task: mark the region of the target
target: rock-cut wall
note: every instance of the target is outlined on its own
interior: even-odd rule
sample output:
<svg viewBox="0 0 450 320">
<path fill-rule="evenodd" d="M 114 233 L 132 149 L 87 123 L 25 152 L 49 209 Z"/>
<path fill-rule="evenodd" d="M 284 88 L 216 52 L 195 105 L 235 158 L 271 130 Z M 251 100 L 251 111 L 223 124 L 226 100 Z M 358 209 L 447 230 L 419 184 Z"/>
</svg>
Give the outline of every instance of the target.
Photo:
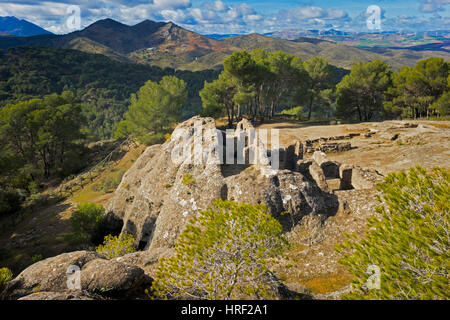
<svg viewBox="0 0 450 320">
<path fill-rule="evenodd" d="M 220 142 L 233 141 L 242 138 L 242 132 L 253 128 L 247 120 L 238 124 L 236 132 L 231 137 L 216 129 L 214 119 L 194 117 L 177 126 L 170 140 L 163 144 L 149 147 L 125 174 L 119 186 L 107 206 L 108 218 L 111 224 L 123 224 L 122 231 L 134 234 L 140 249 L 158 250 L 173 247 L 178 236 L 190 218 L 209 207 L 213 201 L 219 198 L 254 204 L 263 203 L 267 205 L 272 215 L 280 220 L 287 231 L 300 221 L 303 216 L 310 214 L 332 214 L 337 210 L 338 202 L 334 195 L 322 191 L 314 180 L 294 170 L 273 170 L 264 144 L 250 145 L 247 138 L 244 147 L 244 157 L 249 155 L 248 149 L 252 148 L 259 160 L 256 164 L 223 164 L 225 157 L 224 147 Z"/>
</svg>

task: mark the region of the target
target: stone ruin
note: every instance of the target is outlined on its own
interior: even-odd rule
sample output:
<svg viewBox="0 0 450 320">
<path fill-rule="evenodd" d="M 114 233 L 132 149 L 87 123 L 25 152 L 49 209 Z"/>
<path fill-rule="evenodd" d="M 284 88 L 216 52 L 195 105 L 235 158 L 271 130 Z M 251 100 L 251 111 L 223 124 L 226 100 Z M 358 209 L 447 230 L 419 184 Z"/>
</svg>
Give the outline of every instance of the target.
<svg viewBox="0 0 450 320">
<path fill-rule="evenodd" d="M 336 214 L 339 206 L 339 201 L 333 191 L 338 190 L 373 188 L 375 181 L 381 177 L 378 173 L 368 171 L 358 167 L 344 165 L 328 160 L 323 152 L 315 152 L 311 160 L 305 160 L 303 156 L 305 152 L 304 146 L 298 141 L 286 149 L 274 148 L 269 149 L 258 139 L 244 133 L 255 129 L 248 120 L 241 121 L 234 132 L 223 132 L 216 129 L 214 119 L 195 117 L 179 125 L 172 134 L 171 140 L 163 144 L 149 147 L 126 173 L 106 208 L 111 227 L 121 227 L 123 232 L 132 233 L 139 244 L 139 249 L 161 252 L 173 246 L 179 234 L 190 219 L 209 207 L 214 200 L 221 199 L 255 204 L 264 203 L 269 209 L 271 215 L 280 221 L 286 231 L 290 230 L 307 215 L 316 214 L 327 216 Z M 180 157 L 177 161 L 173 161 L 173 155 L 181 150 L 193 152 L 188 156 Z M 227 154 L 226 145 L 231 143 L 235 145 L 241 144 L 243 149 L 234 148 L 234 154 Z M 194 182 L 187 184 L 183 182 L 186 175 L 192 177 Z M 236 161 L 231 164 L 221 161 L 228 157 Z M 279 168 L 275 167 L 273 162 L 279 154 Z M 195 130 L 196 123 L 202 123 L 202 130 Z M 191 161 L 196 158 L 204 160 L 199 162 Z M 255 161 L 250 161 L 251 154 L 253 156 Z"/>
<path fill-rule="evenodd" d="M 327 137 L 323 137 L 316 139 L 305 140 L 305 153 L 310 154 L 315 153 L 313 152 L 319 151 L 327 153 L 342 152 L 347 151 L 352 149 L 351 143 L 347 141 L 341 141 L 344 140 L 349 140 L 355 137 L 360 136 L 360 133 L 350 133 L 350 134 L 342 136 Z"/>
</svg>

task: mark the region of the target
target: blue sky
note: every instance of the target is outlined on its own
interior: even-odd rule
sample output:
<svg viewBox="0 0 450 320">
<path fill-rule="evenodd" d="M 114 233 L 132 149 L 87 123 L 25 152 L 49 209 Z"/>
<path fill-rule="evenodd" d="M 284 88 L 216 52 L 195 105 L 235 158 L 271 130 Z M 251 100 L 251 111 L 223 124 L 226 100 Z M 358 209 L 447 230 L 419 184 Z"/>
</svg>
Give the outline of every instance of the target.
<svg viewBox="0 0 450 320">
<path fill-rule="evenodd" d="M 244 1 L 228 0 L 61 0 L 36 1 L 32 0 L 0 0 L 0 16 L 14 16 L 28 20 L 56 33 L 64 33 L 73 31 L 71 25 L 66 23 L 73 11 L 68 10 L 69 6 L 79 6 L 81 14 L 81 27 L 85 27 L 99 19 L 111 18 L 130 25 L 135 24 L 145 19 L 160 21 L 172 21 L 188 29 L 205 34 L 212 33 L 242 33 L 257 32 L 261 33 L 289 29 L 320 29 L 324 30 L 332 28 L 340 30 L 365 32 L 370 31 L 367 26 L 368 13 L 367 8 L 372 5 L 379 6 L 381 10 L 380 30 L 428 31 L 441 29 L 450 30 L 450 0 L 299 0 L 248 0 Z"/>
</svg>

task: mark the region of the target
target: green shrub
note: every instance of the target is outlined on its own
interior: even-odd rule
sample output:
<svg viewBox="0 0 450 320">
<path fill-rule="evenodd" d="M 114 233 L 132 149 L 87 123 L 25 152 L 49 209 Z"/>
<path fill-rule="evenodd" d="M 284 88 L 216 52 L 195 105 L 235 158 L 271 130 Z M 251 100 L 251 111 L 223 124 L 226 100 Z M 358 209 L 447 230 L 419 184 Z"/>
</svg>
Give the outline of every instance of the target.
<svg viewBox="0 0 450 320">
<path fill-rule="evenodd" d="M 22 197 L 18 192 L 14 191 L 6 191 L 0 190 L 0 216 L 13 213 L 18 211 L 19 210 L 20 210 L 23 199 Z"/>
<path fill-rule="evenodd" d="M 36 254 L 32 256 L 31 259 L 31 264 L 33 264 L 42 260 L 43 260 L 43 258 L 42 254 Z"/>
<path fill-rule="evenodd" d="M 303 108 L 302 106 L 299 106 L 288 109 L 285 109 L 281 111 L 281 114 L 284 115 L 298 116 L 299 115 L 302 113 Z"/>
<path fill-rule="evenodd" d="M 404 172 L 389 174 L 383 183 L 378 187 L 383 196 L 378 199 L 383 204 L 376 210 L 382 215 L 382 219 L 370 218 L 365 238 L 350 237 L 344 244 L 337 247 L 338 251 L 343 253 L 343 259 L 339 262 L 347 268 L 354 276 L 353 285 L 353 292 L 342 298 L 349 299 L 449 299 L 450 295 L 448 274 L 450 257 L 449 237 L 450 187 L 450 170 L 435 168 L 429 175 L 422 167 L 410 168 L 408 173 Z M 380 272 L 379 278 L 374 272 L 377 268 Z M 378 277 L 379 286 L 374 286 Z"/>
<path fill-rule="evenodd" d="M 195 184 L 196 182 L 196 180 L 191 174 L 187 173 L 183 175 L 182 179 L 182 183 L 183 185 L 187 185 L 190 186 Z"/>
<path fill-rule="evenodd" d="M 238 204 L 231 201 L 216 200 L 207 211 L 201 211 L 200 216 L 192 219 L 180 236 L 175 245 L 176 254 L 172 257 L 160 260 L 152 287 L 153 294 L 158 298 L 168 298 L 185 297 L 201 299 L 234 299 L 243 297 L 272 298 L 273 288 L 278 280 L 270 276 L 268 265 L 270 259 L 281 254 L 287 242 L 282 235 L 282 227 L 279 222 L 270 215 L 267 208 L 263 205 Z"/>
<path fill-rule="evenodd" d="M 118 236 L 114 236 L 110 235 L 106 236 L 104 239 L 103 245 L 99 245 L 96 250 L 97 253 L 104 255 L 107 259 L 111 259 L 135 252 L 136 249 L 134 244 L 135 240 L 132 234 L 123 233 Z"/>
<path fill-rule="evenodd" d="M 2 293 L 5 288 L 7 284 L 12 278 L 13 275 L 11 271 L 7 268 L 0 268 L 0 294 Z"/>
<path fill-rule="evenodd" d="M 97 244 L 102 242 L 104 236 L 106 227 L 105 214 L 105 210 L 102 205 L 98 204 L 90 203 L 85 203 L 83 204 L 79 204 L 77 209 L 72 215 L 70 219 L 73 234 L 80 240 L 80 242 Z"/>
</svg>

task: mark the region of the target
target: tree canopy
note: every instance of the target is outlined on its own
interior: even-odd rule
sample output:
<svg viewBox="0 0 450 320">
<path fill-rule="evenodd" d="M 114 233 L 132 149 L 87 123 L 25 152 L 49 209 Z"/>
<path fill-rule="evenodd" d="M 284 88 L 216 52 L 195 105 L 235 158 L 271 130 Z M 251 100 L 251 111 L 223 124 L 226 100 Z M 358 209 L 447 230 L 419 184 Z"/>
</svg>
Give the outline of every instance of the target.
<svg viewBox="0 0 450 320">
<path fill-rule="evenodd" d="M 236 51 L 224 61 L 224 70 L 219 77 L 219 80 L 211 83 L 206 83 L 200 94 L 203 103 L 204 113 L 208 115 L 216 115 L 227 114 L 229 126 L 235 119 L 239 119 L 245 112 L 254 119 L 258 117 L 273 117 L 276 109 L 282 106 L 296 104 L 304 101 L 304 94 L 299 94 L 303 91 L 310 76 L 304 67 L 304 62 L 299 58 L 281 51 L 272 53 L 261 49 L 256 49 L 250 52 L 244 51 Z M 317 79 L 309 81 L 314 83 L 313 87 L 318 91 L 325 83 L 330 81 L 331 73 L 325 66 L 327 72 L 323 71 L 322 78 L 316 74 Z M 329 66 L 323 58 L 319 61 Z M 318 93 L 314 90 L 313 95 Z"/>
<path fill-rule="evenodd" d="M 399 115 L 416 118 L 432 116 L 437 114 L 444 115 L 448 114 L 448 94 L 450 86 L 449 78 L 450 76 L 450 63 L 441 58 L 431 58 L 421 61 L 413 68 L 403 67 L 400 72 L 393 75 L 393 86 L 388 92 L 390 99 L 384 106 L 395 115 Z"/>
<path fill-rule="evenodd" d="M 385 100 L 385 93 L 391 84 L 391 72 L 389 66 L 381 60 L 375 60 L 367 63 L 358 63 L 352 66 L 351 73 L 343 78 L 343 79 L 337 86 L 336 91 L 337 115 L 344 118 L 352 118 L 356 117 L 360 121 L 368 121 L 372 120 L 376 117 L 380 118 L 383 114 L 383 104 Z"/>
<path fill-rule="evenodd" d="M 27 180 L 35 181 L 42 176 L 47 179 L 53 174 L 59 173 L 65 175 L 77 168 L 73 160 L 77 157 L 77 141 L 84 136 L 80 129 L 84 119 L 81 113 L 81 107 L 78 101 L 71 92 L 65 91 L 61 95 L 53 94 L 40 99 L 34 99 L 5 106 L 0 109 L 0 143 L 6 158 L 8 154 L 16 161 L 12 164 L 17 170 L 19 166 L 19 174 L 25 175 Z"/>
<path fill-rule="evenodd" d="M 159 298 L 173 298 L 180 297 L 202 299 L 235 299 L 243 297 L 249 297 L 263 299 L 272 298 L 272 287 L 276 281 L 271 275 L 268 266 L 269 259 L 281 253 L 287 241 L 282 237 L 282 227 L 278 221 L 269 214 L 267 207 L 260 205 L 238 204 L 231 201 L 216 200 L 208 210 L 201 211 L 199 216 L 192 219 L 177 241 L 175 248 L 176 254 L 172 257 L 161 260 L 156 272 L 154 283 L 152 287 L 154 295 Z"/>
<path fill-rule="evenodd" d="M 220 71 L 210 70 L 196 72 L 168 69 L 162 69 L 158 67 L 131 63 L 118 62 L 100 54 L 91 54 L 74 50 L 47 48 L 41 48 L 19 47 L 10 49 L 0 55 L 0 109 L 7 104 L 12 104 L 36 98 L 42 99 L 46 95 L 70 90 L 80 100 L 82 113 L 87 120 L 82 126 L 91 131 L 92 140 L 107 139 L 112 138 L 119 123 L 123 118 L 129 104 L 130 95 L 135 92 L 148 80 L 159 82 L 163 76 L 175 76 L 185 81 L 188 94 L 188 98 L 181 111 L 181 116 L 184 120 L 202 111 L 200 98 L 198 94 L 202 87 L 204 82 L 216 79 Z"/>
<path fill-rule="evenodd" d="M 121 137 L 130 135 L 144 143 L 148 137 L 157 133 L 161 133 L 171 125 L 180 119 L 181 113 L 181 107 L 186 103 L 187 97 L 186 84 L 184 81 L 172 76 L 165 76 L 159 83 L 148 81 L 141 87 L 137 93 L 131 95 L 131 103 L 128 110 L 125 114 L 125 119 L 120 124 L 115 137 Z"/>
</svg>

